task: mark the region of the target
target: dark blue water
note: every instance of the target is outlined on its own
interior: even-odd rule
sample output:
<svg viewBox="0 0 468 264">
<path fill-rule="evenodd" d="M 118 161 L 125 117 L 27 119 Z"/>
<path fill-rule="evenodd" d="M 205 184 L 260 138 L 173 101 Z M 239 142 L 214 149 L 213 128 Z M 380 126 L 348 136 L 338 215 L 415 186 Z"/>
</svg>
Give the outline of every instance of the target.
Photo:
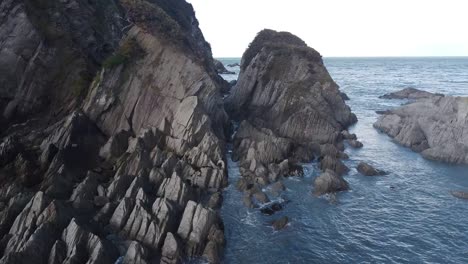
<svg viewBox="0 0 468 264">
<path fill-rule="evenodd" d="M 288 188 L 281 198 L 290 200 L 284 210 L 272 216 L 261 215 L 256 209 L 247 209 L 242 204 L 242 195 L 233 185 L 240 176 L 235 162 L 229 161 L 230 186 L 226 189 L 222 211 L 227 242 L 225 256 L 225 263 L 468 263 L 468 201 L 455 198 L 448 193 L 453 190 L 468 190 L 468 167 L 448 165 L 423 159 L 420 155 L 396 144 L 386 135 L 378 133 L 372 126 L 377 117 L 375 111 L 395 107 L 404 102 L 378 99 L 378 95 L 408 87 L 413 87 L 451 95 L 468 95 L 468 58 L 411 58 L 381 59 L 332 58 L 324 60 L 328 69 L 334 79 L 351 99 L 348 103 L 359 118 L 358 124 L 351 129 L 364 144 L 364 149 L 347 151 L 351 159 L 345 162 L 353 170 L 345 177 L 353 190 L 338 194 L 338 203 L 332 203 L 326 198 L 317 198 L 311 195 L 313 179 L 320 173 L 316 164 L 306 164 L 306 177 L 284 180 Z M 366 177 L 359 175 L 354 168 L 360 160 L 391 173 L 387 177 Z M 273 231 L 268 223 L 284 214 L 292 220 L 287 228 L 278 232 Z M 237 60 L 222 60 L 227 64 Z"/>
</svg>

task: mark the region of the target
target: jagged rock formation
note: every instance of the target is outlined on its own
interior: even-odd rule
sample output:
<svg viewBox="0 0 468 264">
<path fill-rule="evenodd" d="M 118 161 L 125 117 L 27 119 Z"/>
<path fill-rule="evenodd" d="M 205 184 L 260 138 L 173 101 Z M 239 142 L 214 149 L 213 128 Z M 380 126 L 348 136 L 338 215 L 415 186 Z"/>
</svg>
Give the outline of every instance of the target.
<svg viewBox="0 0 468 264">
<path fill-rule="evenodd" d="M 340 163 L 339 158 L 344 156 L 341 132 L 356 121 L 356 117 L 344 102 L 337 85 L 329 75 L 318 52 L 309 47 L 299 38 L 289 33 L 264 30 L 258 34 L 243 56 L 240 75 L 236 85 L 227 99 L 226 108 L 233 119 L 239 121 L 239 127 L 234 138 L 234 159 L 239 160 L 243 177 L 238 185 L 243 190 L 257 190 L 256 185 L 263 186 L 275 181 L 280 177 L 289 175 L 292 170 L 298 172 L 296 162 L 312 160 L 316 156 L 322 157 L 327 164 L 323 165 L 323 170 L 332 169 L 345 170 Z M 255 196 L 251 195 L 252 191 L 246 193 L 256 200 Z"/>
<path fill-rule="evenodd" d="M 218 74 L 235 74 L 235 72 L 229 71 L 225 68 L 224 64 L 220 61 L 215 59 L 214 62 L 215 67 Z"/>
<path fill-rule="evenodd" d="M 3 125 L 8 128 L 1 131 L 0 154 L 0 263 L 179 263 L 188 258 L 204 256 L 211 263 L 219 262 L 224 244 L 223 226 L 217 211 L 222 200 L 221 190 L 227 183 L 224 138 L 227 116 L 223 108 L 221 92 L 225 84 L 216 73 L 211 51 L 200 30 L 191 5 L 182 0 L 57 1 L 7 0 L 0 3 L 0 107 Z"/>
<path fill-rule="evenodd" d="M 421 90 L 414 88 L 406 88 L 399 91 L 390 93 L 384 95 L 379 97 L 379 98 L 384 99 L 406 99 L 415 100 L 428 98 L 437 97 L 441 97 L 445 96 L 441 94 L 436 94 Z"/>
<path fill-rule="evenodd" d="M 381 116 L 374 125 L 374 127 L 392 137 L 395 141 L 419 153 L 426 158 L 451 163 L 463 164 L 468 164 L 468 98 L 447 96 L 443 97 L 439 96 L 435 96 L 428 99 L 422 99 L 412 103 L 393 110 L 388 111 Z"/>
<path fill-rule="evenodd" d="M 58 115 L 62 116 L 77 106 L 103 60 L 110 55 L 117 46 L 122 35 L 125 20 L 121 19 L 119 8 L 114 1 L 109 0 L 94 2 L 70 0 L 62 1 L 5 0 L 0 3 L 0 84 L 0 110 L 2 123 L 7 123 L 30 120 L 32 116 L 42 118 L 49 115 Z"/>
</svg>

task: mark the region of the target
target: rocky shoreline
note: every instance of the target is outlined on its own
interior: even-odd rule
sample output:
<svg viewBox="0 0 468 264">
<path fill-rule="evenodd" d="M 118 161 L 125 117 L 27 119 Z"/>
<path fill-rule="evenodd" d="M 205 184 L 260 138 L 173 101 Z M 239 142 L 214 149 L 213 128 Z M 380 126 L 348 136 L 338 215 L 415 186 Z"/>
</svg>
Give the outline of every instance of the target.
<svg viewBox="0 0 468 264">
<path fill-rule="evenodd" d="M 375 128 L 387 134 L 400 144 L 413 150 L 420 153 L 424 157 L 433 160 L 457 164 L 468 164 L 468 98 L 464 97 L 445 96 L 416 90 L 412 93 L 408 93 L 404 90 L 397 93 L 399 99 L 411 99 L 420 98 L 415 101 L 395 109 L 386 111 L 382 114 L 374 125 Z M 394 98 L 394 96 L 387 96 L 384 98 Z"/>
<path fill-rule="evenodd" d="M 319 53 L 292 33 L 264 30 L 259 33 L 244 54 L 240 66 L 238 82 L 227 83 L 218 74 L 231 74 L 222 63 L 213 59 L 210 46 L 204 39 L 192 6 L 183 0 L 58 1 L 6 0 L 0 3 L 0 124 L 3 128 L 0 132 L 0 264 L 45 263 L 51 264 L 68 263 L 157 263 L 172 264 L 201 259 L 210 263 L 222 263 L 225 240 L 223 220 L 219 212 L 223 202 L 223 190 L 228 184 L 226 153 L 228 143 L 233 145 L 232 159 L 239 163 L 241 177 L 235 186 L 243 193 L 243 204 L 269 216 L 287 207 L 285 203 L 271 201 L 285 192 L 284 177 L 300 177 L 304 174 L 302 164 L 316 160 L 322 174 L 316 178 L 309 194 L 319 196 L 348 190 L 350 186 L 344 177 L 350 170 L 342 161 L 348 158 L 345 147 L 360 148 L 364 145 L 347 129 L 358 121 L 345 101 L 350 99 L 339 88 L 328 72 Z M 417 100 L 398 109 L 385 111 L 374 126 L 426 157 L 453 163 L 468 163 L 468 98 L 437 95 L 411 88 L 382 97 Z M 356 169 L 365 176 L 378 176 L 386 173 L 361 162 Z M 293 219 L 273 216 L 270 223 L 274 230 L 284 229 Z M 466 193 L 456 192 L 455 196 L 466 199 Z"/>
</svg>

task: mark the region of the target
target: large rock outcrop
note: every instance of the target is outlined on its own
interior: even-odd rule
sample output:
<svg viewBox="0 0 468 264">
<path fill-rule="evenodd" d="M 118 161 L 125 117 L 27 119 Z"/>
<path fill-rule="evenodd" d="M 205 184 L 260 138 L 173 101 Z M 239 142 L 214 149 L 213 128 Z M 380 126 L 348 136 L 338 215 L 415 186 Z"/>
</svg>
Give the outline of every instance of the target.
<svg viewBox="0 0 468 264">
<path fill-rule="evenodd" d="M 223 225 L 218 213 L 221 190 L 227 183 L 225 163 L 225 129 L 228 120 L 222 104 L 221 90 L 225 84 L 216 73 L 209 45 L 203 38 L 191 5 L 182 0 L 151 0 L 89 1 L 73 0 L 31 1 L 7 0 L 0 3 L 0 108 L 5 129 L 1 131 L 0 152 L 0 263 L 162 263 L 179 263 L 188 258 L 202 257 L 211 262 L 219 262 L 224 244 Z"/>
<path fill-rule="evenodd" d="M 102 61 L 111 54 L 118 45 L 125 22 L 121 17 L 121 11 L 115 1 L 110 0 L 98 1 L 81 1 L 75 0 L 59 1 L 6 0 L 0 3 L 0 110 L 2 123 L 9 123 L 26 120 L 33 116 L 41 118 L 48 116 L 64 116 L 69 111 L 78 106 Z"/>
<path fill-rule="evenodd" d="M 468 164 L 468 98 L 448 96 L 443 97 L 439 96 L 435 96 L 428 99 L 422 99 L 417 101 L 386 112 L 380 117 L 374 125 L 374 127 L 392 137 L 395 141 L 419 153 L 426 158 L 451 163 L 464 164 Z"/>
<path fill-rule="evenodd" d="M 289 33 L 263 30 L 257 36 L 243 55 L 241 69 L 237 84 L 232 89 L 226 103 L 226 109 L 233 119 L 240 123 L 234 138 L 234 159 L 240 160 L 241 170 L 245 184 L 239 184 L 251 190 L 253 185 L 265 185 L 272 181 L 276 181 L 279 177 L 289 175 L 292 168 L 297 172 L 295 163 L 312 160 L 314 156 L 327 156 L 327 160 L 336 163 L 342 149 L 342 131 L 357 121 L 356 117 L 342 99 L 338 86 L 330 76 L 324 65 L 320 54 L 308 46 L 299 38 Z M 331 149 L 332 154 L 327 153 Z"/>
<path fill-rule="evenodd" d="M 436 94 L 421 90 L 414 88 L 406 88 L 395 92 L 389 93 L 379 97 L 379 98 L 384 99 L 408 99 L 412 100 L 425 99 L 435 97 L 440 97 L 445 95 L 440 94 Z"/>
</svg>

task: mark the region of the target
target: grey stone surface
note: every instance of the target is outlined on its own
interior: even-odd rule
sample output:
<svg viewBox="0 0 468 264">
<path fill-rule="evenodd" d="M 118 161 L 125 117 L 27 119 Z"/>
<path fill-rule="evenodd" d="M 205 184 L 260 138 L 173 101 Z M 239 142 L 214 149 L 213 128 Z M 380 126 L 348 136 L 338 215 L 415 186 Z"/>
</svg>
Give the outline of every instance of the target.
<svg viewBox="0 0 468 264">
<path fill-rule="evenodd" d="M 387 134 L 400 144 L 420 153 L 424 157 L 430 159 L 451 163 L 462 164 L 468 164 L 468 98 L 447 96 L 445 97 L 436 96 L 431 98 L 418 100 L 414 102 L 400 107 L 381 115 L 374 125 L 375 128 Z"/>
</svg>

